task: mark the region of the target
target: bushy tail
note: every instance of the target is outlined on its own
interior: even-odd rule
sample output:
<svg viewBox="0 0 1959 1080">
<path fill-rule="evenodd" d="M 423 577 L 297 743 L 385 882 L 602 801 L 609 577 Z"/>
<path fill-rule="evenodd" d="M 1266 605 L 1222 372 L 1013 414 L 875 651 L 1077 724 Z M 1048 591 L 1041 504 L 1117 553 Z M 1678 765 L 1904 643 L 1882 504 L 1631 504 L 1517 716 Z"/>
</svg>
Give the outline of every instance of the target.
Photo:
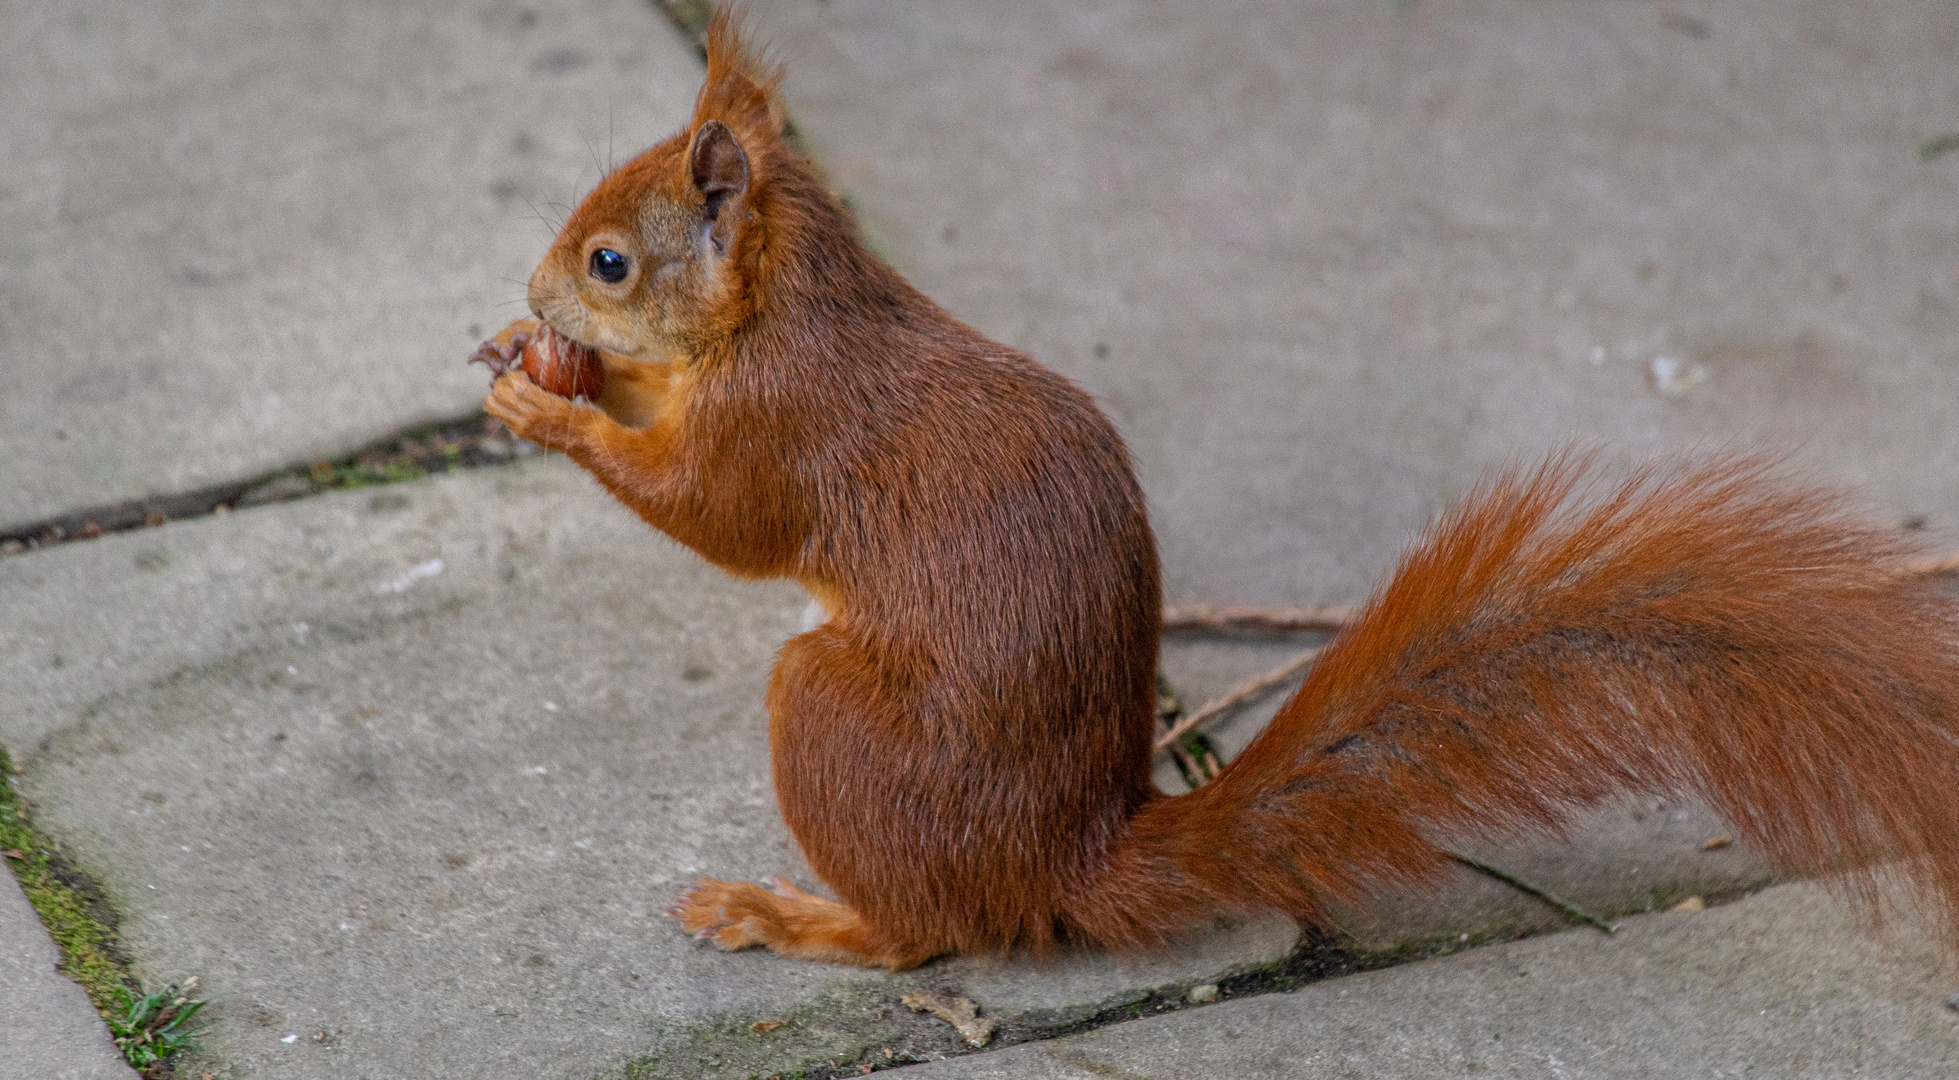
<svg viewBox="0 0 1959 1080">
<path fill-rule="evenodd" d="M 1374 886 L 1432 881 L 1447 864 L 1433 837 L 1556 830 L 1568 811 L 1616 791 L 1698 793 L 1740 835 L 1800 873 L 1840 870 L 1895 858 L 1954 928 L 1959 886 L 1959 608 L 1927 580 L 1898 572 L 1909 547 L 1898 534 L 1852 523 L 1833 493 L 1788 489 L 1757 460 L 1643 474 L 1589 499 L 1585 458 L 1561 457 L 1532 473 L 1488 482 L 1411 549 L 1351 626 L 1328 645 L 1304 685 L 1253 744 L 1204 789 L 1149 805 L 1112 849 L 1101 879 L 1074 916 L 1082 933 L 1112 945 L 1141 944 L 1217 908 L 1275 907 L 1318 922 L 1330 901 L 1353 902 Z"/>
</svg>

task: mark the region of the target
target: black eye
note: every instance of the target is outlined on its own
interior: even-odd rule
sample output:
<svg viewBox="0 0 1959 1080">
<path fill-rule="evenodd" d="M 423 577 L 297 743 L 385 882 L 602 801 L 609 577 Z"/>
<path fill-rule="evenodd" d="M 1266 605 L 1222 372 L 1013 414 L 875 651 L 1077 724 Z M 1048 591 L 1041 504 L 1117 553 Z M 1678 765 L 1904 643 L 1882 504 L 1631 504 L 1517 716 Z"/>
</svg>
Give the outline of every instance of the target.
<svg viewBox="0 0 1959 1080">
<path fill-rule="evenodd" d="M 628 273 L 629 263 L 627 257 L 616 251 L 608 248 L 599 248 L 592 252 L 589 259 L 589 271 L 591 275 L 607 283 L 617 283 L 624 280 Z"/>
</svg>

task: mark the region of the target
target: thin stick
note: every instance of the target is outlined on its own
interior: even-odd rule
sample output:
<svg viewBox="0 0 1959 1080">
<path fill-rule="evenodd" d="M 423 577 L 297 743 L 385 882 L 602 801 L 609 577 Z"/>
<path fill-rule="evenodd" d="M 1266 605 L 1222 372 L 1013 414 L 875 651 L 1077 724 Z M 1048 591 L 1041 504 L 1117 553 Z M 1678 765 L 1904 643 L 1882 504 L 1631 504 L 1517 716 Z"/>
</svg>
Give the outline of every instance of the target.
<svg viewBox="0 0 1959 1080">
<path fill-rule="evenodd" d="M 1950 553 L 1943 556 L 1909 561 L 1901 566 L 1900 573 L 1905 576 L 1941 577 L 1959 575 L 1959 553 Z"/>
<path fill-rule="evenodd" d="M 1444 854 L 1454 861 L 1537 898 L 1557 908 L 1569 916 L 1611 935 L 1616 929 L 1615 925 L 1589 912 L 1572 902 L 1487 863 L 1466 855 L 1445 849 Z"/>
<path fill-rule="evenodd" d="M 1233 710 L 1274 687 L 1292 678 L 1310 664 L 1320 650 L 1316 647 L 1305 650 L 1281 666 L 1253 679 L 1236 685 L 1222 697 L 1206 704 L 1191 714 L 1180 719 L 1158 738 L 1154 748 L 1160 752 L 1173 744 L 1187 732 Z"/>
<path fill-rule="evenodd" d="M 1258 630 L 1270 632 L 1323 631 L 1337 630 L 1352 618 L 1355 608 L 1342 605 L 1321 605 L 1305 608 L 1292 607 L 1256 608 L 1228 605 L 1182 605 L 1163 608 L 1163 623 L 1166 630 Z"/>
</svg>

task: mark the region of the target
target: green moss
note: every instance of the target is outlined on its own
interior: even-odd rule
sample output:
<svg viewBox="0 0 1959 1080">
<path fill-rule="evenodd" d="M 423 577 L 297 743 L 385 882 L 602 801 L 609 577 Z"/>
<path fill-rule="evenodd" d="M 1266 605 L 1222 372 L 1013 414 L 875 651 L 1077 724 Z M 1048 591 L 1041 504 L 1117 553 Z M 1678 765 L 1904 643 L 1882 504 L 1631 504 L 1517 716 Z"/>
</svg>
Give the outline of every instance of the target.
<svg viewBox="0 0 1959 1080">
<path fill-rule="evenodd" d="M 0 850 L 7 852 L 5 860 L 61 951 L 61 971 L 82 986 L 103 1016 L 121 1015 L 125 992 L 130 986 L 125 963 L 115 943 L 113 913 L 99 887 L 70 864 L 51 841 L 39 835 L 27 821 L 16 787 L 14 767 L 4 748 L 0 748 Z"/>
<path fill-rule="evenodd" d="M 357 489 L 418 479 L 428 475 L 427 469 L 416 463 L 401 461 L 375 462 L 357 461 L 345 464 L 322 463 L 313 467 L 310 475 L 314 483 L 325 489 Z"/>
<path fill-rule="evenodd" d="M 0 747 L 0 851 L 60 952 L 59 970 L 82 987 L 110 1027 L 126 1059 L 148 1078 L 168 1077 L 172 1058 L 189 1047 L 197 1032 L 190 1023 L 205 1002 L 191 997 L 196 979 L 148 993 L 133 976 L 116 940 L 117 914 L 99 884 L 67 858 L 53 841 L 34 830 L 18 792 L 15 768 L 4 747 Z"/>
</svg>

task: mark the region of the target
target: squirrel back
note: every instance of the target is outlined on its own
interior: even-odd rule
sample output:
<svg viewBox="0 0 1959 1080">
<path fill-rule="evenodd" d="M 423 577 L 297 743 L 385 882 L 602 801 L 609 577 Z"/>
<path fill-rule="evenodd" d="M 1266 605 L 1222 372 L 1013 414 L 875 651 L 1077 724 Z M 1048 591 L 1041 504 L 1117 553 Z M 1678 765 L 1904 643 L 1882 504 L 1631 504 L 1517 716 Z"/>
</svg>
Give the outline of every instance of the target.
<svg viewBox="0 0 1959 1080">
<path fill-rule="evenodd" d="M 1161 610 L 1156 548 L 1128 454 L 1113 426 L 1073 384 L 959 322 L 862 248 L 847 214 L 783 135 L 777 69 L 757 59 L 723 14 L 710 27 L 708 76 L 689 127 L 604 179 L 572 216 L 531 280 L 531 306 L 557 335 L 603 352 L 605 390 L 592 406 L 549 394 L 515 370 L 497 379 L 486 407 L 520 435 L 566 452 L 651 525 L 737 575 L 798 580 L 829 617 L 783 647 L 768 693 L 773 774 L 783 816 L 835 901 L 787 885 L 703 880 L 674 909 L 688 929 L 728 949 L 757 944 L 806 958 L 903 968 L 943 952 L 1049 948 L 1065 940 L 1142 947 L 1216 911 L 1273 906 L 1312 922 L 1379 885 L 1430 880 L 1446 865 L 1436 838 L 1450 833 L 1555 830 L 1569 809 L 1619 790 L 1700 792 L 1748 838 L 1801 871 L 1847 868 L 1897 856 L 1947 902 L 1959 892 L 1958 616 L 1926 584 L 1896 576 L 1897 538 L 1847 520 L 1829 496 L 1787 489 L 1748 463 L 1640 476 L 1583 509 L 1583 462 L 1571 458 L 1485 486 L 1414 549 L 1261 737 L 1204 789 L 1165 798 L 1149 782 Z M 504 371 L 507 340 L 478 355 Z"/>
</svg>

